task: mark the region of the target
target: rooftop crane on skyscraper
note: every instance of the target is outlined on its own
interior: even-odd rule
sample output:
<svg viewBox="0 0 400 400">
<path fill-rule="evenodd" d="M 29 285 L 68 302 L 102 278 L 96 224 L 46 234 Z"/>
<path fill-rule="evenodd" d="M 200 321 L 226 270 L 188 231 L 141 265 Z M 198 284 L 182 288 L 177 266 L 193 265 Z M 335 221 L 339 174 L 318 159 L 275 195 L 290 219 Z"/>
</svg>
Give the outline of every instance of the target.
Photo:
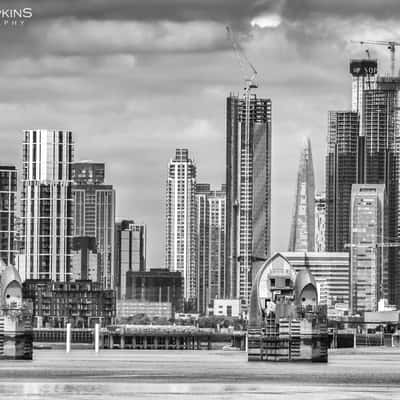
<svg viewBox="0 0 400 400">
<path fill-rule="evenodd" d="M 226 31 L 227 29 L 228 36 L 237 55 L 241 66 L 245 74 L 247 73 L 246 70 L 248 66 L 252 72 L 252 76 L 244 79 L 246 83 L 245 91 L 251 92 L 250 90 L 257 87 L 255 80 L 257 75 L 257 71 L 253 65 L 249 60 L 243 50 L 238 43 L 234 37 L 233 33 L 230 27 L 226 25 Z"/>
<path fill-rule="evenodd" d="M 242 69 L 245 75 L 244 79 L 246 85 L 244 89 L 245 109 L 245 121 L 244 160 L 244 165 L 240 167 L 249 174 L 251 169 L 251 157 L 250 124 L 251 102 L 251 90 L 258 87 L 255 82 L 257 75 L 257 71 L 253 65 L 249 60 L 236 40 L 230 27 L 226 26 L 227 33 L 237 56 Z M 243 245 L 243 256 L 241 253 L 237 260 L 245 267 L 248 277 L 251 271 L 251 267 L 254 260 L 250 250 L 252 247 L 252 238 L 246 233 Z M 244 232 L 252 232 L 251 226 L 252 222 L 251 214 L 252 212 L 251 203 L 253 202 L 244 201 L 242 205 L 235 204 L 236 207 L 240 207 L 242 212 L 244 213 Z M 251 192 L 250 179 L 248 178 L 243 180 L 243 186 L 244 198 L 248 198 Z M 249 79 L 247 75 L 250 69 L 251 75 Z"/>
<path fill-rule="evenodd" d="M 352 40 L 351 42 L 354 43 L 358 43 L 361 45 L 365 45 L 363 44 L 370 45 L 383 45 L 388 47 L 386 48 L 390 51 L 391 63 L 391 75 L 395 77 L 395 54 L 396 46 L 400 46 L 400 42 L 390 41 L 356 41 Z"/>
</svg>

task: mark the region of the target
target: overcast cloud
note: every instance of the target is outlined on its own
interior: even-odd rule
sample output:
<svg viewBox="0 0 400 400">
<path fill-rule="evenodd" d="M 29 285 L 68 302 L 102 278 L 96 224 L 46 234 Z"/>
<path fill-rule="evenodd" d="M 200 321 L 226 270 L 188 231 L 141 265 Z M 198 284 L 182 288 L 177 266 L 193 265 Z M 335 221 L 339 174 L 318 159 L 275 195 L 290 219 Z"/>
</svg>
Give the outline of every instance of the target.
<svg viewBox="0 0 400 400">
<path fill-rule="evenodd" d="M 117 216 L 148 223 L 149 267 L 160 267 L 163 263 L 164 201 L 166 166 L 176 147 L 188 147 L 198 167 L 198 181 L 220 186 L 225 180 L 225 98 L 231 92 L 239 93 L 242 89 L 243 73 L 226 37 L 225 25 L 230 24 L 259 73 L 259 96 L 271 98 L 273 103 L 272 242 L 273 250 L 286 250 L 299 154 L 303 136 L 311 136 L 318 189 L 323 187 L 324 161 L 328 110 L 350 108 L 351 84 L 347 61 L 352 57 L 363 57 L 366 49 L 348 40 L 399 40 L 400 5 L 397 0 L 376 1 L 364 0 L 301 0 L 291 1 L 235 0 L 26 0 L 0 1 L 2 8 L 32 7 L 34 16 L 21 27 L 0 27 L 0 109 L 1 161 L 20 165 L 22 130 L 28 128 L 65 128 L 74 131 L 76 160 L 89 159 L 107 162 L 107 183 L 114 183 L 117 193 Z M 388 72 L 389 58 L 385 47 L 370 47 L 372 56 L 379 57 L 381 74 Z"/>
</svg>

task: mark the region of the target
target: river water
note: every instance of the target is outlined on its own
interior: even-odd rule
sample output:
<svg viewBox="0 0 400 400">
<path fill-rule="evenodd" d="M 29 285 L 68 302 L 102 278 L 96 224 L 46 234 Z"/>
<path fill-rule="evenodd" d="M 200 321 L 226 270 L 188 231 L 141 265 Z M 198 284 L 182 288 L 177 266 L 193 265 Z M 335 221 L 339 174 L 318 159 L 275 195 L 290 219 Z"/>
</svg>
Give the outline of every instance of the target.
<svg viewBox="0 0 400 400">
<path fill-rule="evenodd" d="M 36 350 L 34 361 L 0 361 L 0 400 L 19 399 L 108 399 L 269 399 L 345 400 L 360 399 L 400 399 L 400 348 L 363 348 L 355 350 L 339 350 L 329 353 L 329 364 L 247 362 L 246 354 L 241 352 L 208 351 L 104 350 L 97 354 L 89 350 L 73 350 L 67 354 L 61 350 Z"/>
</svg>

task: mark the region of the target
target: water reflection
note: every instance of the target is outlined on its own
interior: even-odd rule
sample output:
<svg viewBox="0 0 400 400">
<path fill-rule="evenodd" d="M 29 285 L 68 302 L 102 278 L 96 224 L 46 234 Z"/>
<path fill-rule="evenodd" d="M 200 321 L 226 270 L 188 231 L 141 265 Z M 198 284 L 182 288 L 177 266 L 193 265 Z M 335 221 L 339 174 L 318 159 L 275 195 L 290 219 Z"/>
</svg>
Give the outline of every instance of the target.
<svg viewBox="0 0 400 400">
<path fill-rule="evenodd" d="M 387 399 L 400 398 L 400 387 L 371 387 L 347 385 L 343 386 L 331 385 L 304 385 L 300 386 L 287 384 L 238 384 L 196 383 L 192 384 L 180 383 L 125 383 L 120 382 L 104 383 L 67 382 L 63 383 L 35 382 L 9 383 L 1 382 L 0 386 L 1 400 L 32 399 L 86 399 L 138 399 L 185 399 L 189 398 L 198 399 L 268 399 L 268 400 L 293 398 L 297 400 L 342 399 L 350 400 L 355 399 L 370 398 L 386 400 Z"/>
</svg>

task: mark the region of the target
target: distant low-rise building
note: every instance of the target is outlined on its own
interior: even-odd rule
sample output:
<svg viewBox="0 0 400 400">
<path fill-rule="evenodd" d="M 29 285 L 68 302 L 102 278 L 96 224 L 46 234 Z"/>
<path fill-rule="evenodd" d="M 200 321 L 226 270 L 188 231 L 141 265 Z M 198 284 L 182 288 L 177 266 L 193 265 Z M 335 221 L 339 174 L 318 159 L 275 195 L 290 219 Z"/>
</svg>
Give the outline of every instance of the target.
<svg viewBox="0 0 400 400">
<path fill-rule="evenodd" d="M 115 292 L 112 290 L 104 290 L 100 283 L 83 280 L 72 282 L 56 282 L 49 280 L 26 280 L 23 284 L 23 299 L 31 299 L 33 307 L 33 315 L 36 322 L 40 321 L 40 325 L 36 323 L 36 327 L 50 327 L 57 328 L 64 327 L 69 321 L 73 328 L 86 328 L 93 327 L 95 323 L 99 323 L 103 326 L 109 325 L 113 323 L 116 311 Z"/>
<path fill-rule="evenodd" d="M 240 314 L 240 301 L 237 299 L 214 299 L 213 304 L 213 316 L 217 316 L 238 317 Z"/>
<path fill-rule="evenodd" d="M 163 269 L 152 269 L 148 271 L 128 271 L 126 274 L 126 299 L 131 300 L 162 303 L 167 302 L 171 303 L 173 313 L 183 311 L 183 279 L 180 272 L 173 272 Z"/>
<path fill-rule="evenodd" d="M 170 319 L 173 317 L 172 310 L 172 306 L 170 302 L 151 302 L 132 300 L 117 300 L 117 318 L 119 319 L 132 317 L 138 314 L 144 314 L 148 317 L 152 318 L 156 317 Z"/>
<path fill-rule="evenodd" d="M 123 220 L 120 222 L 116 223 L 115 232 L 115 247 L 115 288 L 117 292 L 117 298 L 123 300 L 126 298 L 126 273 L 129 271 L 146 271 L 146 224 L 135 223 L 133 220 Z"/>
</svg>

